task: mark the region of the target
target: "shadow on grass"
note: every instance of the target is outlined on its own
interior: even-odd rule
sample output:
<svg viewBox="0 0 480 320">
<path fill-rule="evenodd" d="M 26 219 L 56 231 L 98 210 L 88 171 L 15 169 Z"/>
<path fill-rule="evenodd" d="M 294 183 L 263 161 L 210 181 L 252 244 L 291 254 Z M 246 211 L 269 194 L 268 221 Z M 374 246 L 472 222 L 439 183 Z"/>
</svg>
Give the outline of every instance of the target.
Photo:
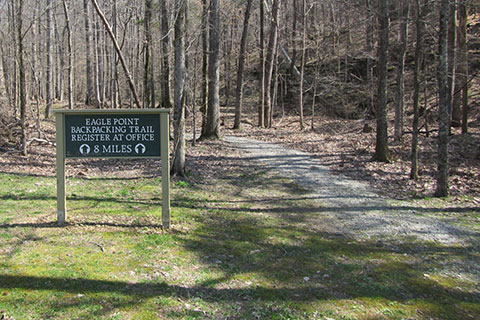
<svg viewBox="0 0 480 320">
<path fill-rule="evenodd" d="M 184 194 L 176 196 L 172 201 L 172 208 L 194 209 L 204 211 L 224 211 L 239 214 L 259 214 L 266 213 L 273 214 L 291 223 L 310 223 L 313 217 L 322 217 L 330 213 L 340 213 L 340 218 L 349 220 L 358 219 L 365 212 L 377 212 L 382 211 L 390 215 L 396 212 L 411 213 L 412 222 L 415 218 L 419 223 L 426 223 L 423 218 L 415 213 L 446 213 L 463 214 L 471 212 L 480 212 L 480 208 L 451 207 L 447 208 L 435 208 L 408 206 L 392 206 L 364 205 L 339 207 L 335 206 L 325 206 L 320 202 L 304 202 L 311 200 L 320 200 L 331 199 L 331 197 L 313 196 L 302 196 L 303 191 L 296 189 L 294 185 L 273 179 L 269 182 L 269 186 L 274 189 L 283 189 L 289 194 L 298 194 L 298 196 L 289 197 L 253 198 L 237 200 L 207 199 L 199 200 Z M 161 201 L 155 197 L 150 200 L 146 199 L 132 199 L 117 197 L 85 196 L 70 196 L 66 199 L 70 202 L 90 201 L 96 203 L 110 203 L 149 206 L 161 206 Z M 449 234 L 479 239 L 480 233 L 448 224 L 440 224 L 438 230 L 426 229 L 420 232 L 426 234 L 430 233 Z M 33 194 L 5 194 L 0 196 L 0 200 L 27 201 L 43 200 L 48 201 L 55 201 L 56 197 L 45 194 Z M 0 228 L 27 227 L 47 228 L 58 226 L 53 223 L 29 223 L 23 224 L 17 223 L 15 224 L 0 224 Z M 123 227 L 158 227 L 150 224 L 140 225 L 116 224 L 101 222 L 79 222 L 71 224 L 96 225 Z M 380 218 L 362 222 L 365 228 L 373 229 L 382 227 L 385 222 L 380 215 Z M 253 187 L 247 184 L 240 186 L 234 186 L 240 189 Z M 255 204 L 263 205 L 257 208 Z M 341 198 L 348 198 L 348 196 L 341 196 Z M 234 179 L 228 178 L 233 183 Z"/>
<path fill-rule="evenodd" d="M 266 211 L 270 212 L 302 212 L 306 211 L 314 213 L 343 211 L 348 212 L 354 212 L 385 211 L 389 212 L 402 211 L 407 211 L 412 212 L 415 216 L 415 212 L 424 213 L 459 213 L 480 212 L 480 207 L 449 207 L 443 208 L 411 206 L 394 206 L 390 205 L 382 206 L 377 205 L 373 206 L 369 205 L 347 206 L 323 206 L 319 205 L 314 207 L 294 206 L 271 208 Z M 255 198 L 240 200 L 203 199 L 200 205 L 196 199 L 183 196 L 178 196 L 171 200 L 173 206 L 180 207 L 198 209 L 208 209 L 209 207 L 201 204 L 207 203 L 220 204 L 222 203 L 227 204 L 244 203 L 248 204 L 261 203 L 278 203 L 284 201 L 319 200 L 338 199 L 359 199 L 359 198 L 348 196 L 337 196 L 333 197 L 315 196 L 283 197 L 277 197 Z M 85 201 L 106 202 L 128 204 L 157 205 L 161 205 L 161 200 L 154 196 L 151 200 L 147 199 L 122 199 L 121 197 L 79 196 L 74 195 L 66 197 L 68 201 Z M 35 193 L 26 195 L 12 194 L 0 195 L 0 200 L 28 201 L 41 200 L 49 201 L 58 199 L 55 196 Z M 225 207 L 224 210 L 229 210 L 247 212 L 258 212 L 265 211 L 261 209 L 241 208 L 235 208 Z M 221 209 L 217 206 L 213 206 L 209 209 Z M 376 199 L 373 197 L 362 197 L 361 200 L 370 198 Z"/>
<path fill-rule="evenodd" d="M 368 231 L 372 234 L 382 234 L 386 232 L 387 224 L 391 224 L 390 229 L 399 231 L 403 230 L 402 225 L 398 220 L 408 219 L 409 226 L 405 227 L 412 235 L 428 237 L 430 234 L 434 240 L 438 235 L 443 238 L 451 236 L 465 238 L 470 243 L 480 243 L 480 232 L 449 223 L 440 219 L 435 222 L 422 214 L 442 213 L 457 214 L 462 215 L 474 212 L 480 212 L 480 208 L 472 208 L 458 207 L 442 208 L 407 206 L 382 206 L 369 204 L 354 206 L 326 206 L 319 202 L 305 202 L 305 200 L 321 200 L 326 198 L 318 197 L 298 197 L 255 199 L 236 201 L 209 200 L 198 203 L 185 196 L 181 198 L 177 198 L 171 203 L 176 207 L 210 211 L 217 210 L 238 214 L 259 215 L 267 213 L 276 217 L 287 223 L 299 224 L 304 223 L 310 224 L 315 223 L 321 224 L 322 219 L 337 219 L 344 220 L 349 227 L 351 232 L 359 232 Z M 362 215 L 369 212 L 379 212 L 384 213 L 366 218 Z M 341 227 L 342 223 L 335 222 Z M 311 225 L 314 230 L 315 225 Z"/>
<path fill-rule="evenodd" d="M 120 197 L 112 197 L 90 196 L 80 196 L 72 195 L 67 197 L 67 201 L 85 201 L 104 202 L 126 204 L 154 205 L 161 205 L 161 201 L 159 201 L 158 197 L 154 197 L 150 200 L 146 199 L 124 199 Z M 57 196 L 42 194 L 28 194 L 24 195 L 20 194 L 8 194 L 0 196 L 0 200 L 28 201 L 34 201 L 39 200 L 48 201 L 57 200 Z"/>
<path fill-rule="evenodd" d="M 0 275 L 0 280 L 1 288 L 5 290 L 17 288 L 32 290 L 50 290 L 73 293 L 103 293 L 112 292 L 127 295 L 141 297 L 155 297 L 160 296 L 175 297 L 185 299 L 189 299 L 197 295 L 207 301 L 216 302 L 233 300 L 244 301 L 246 296 L 251 298 L 260 297 L 265 300 L 304 300 L 307 295 L 311 299 L 321 298 L 317 297 L 314 288 L 288 288 L 276 289 L 257 287 L 253 288 L 233 289 L 218 289 L 207 286 L 194 286 L 190 287 L 177 285 L 170 285 L 164 282 L 154 283 L 136 283 L 117 281 L 100 280 L 77 278 L 73 279 L 61 278 L 7 275 Z"/>
<path fill-rule="evenodd" d="M 33 223 L 18 223 L 4 224 L 0 224 L 0 229 L 21 228 L 34 228 L 45 229 L 52 228 L 75 227 L 83 227 L 85 226 L 102 227 L 133 228 L 131 229 L 140 228 L 146 228 L 163 229 L 163 226 L 160 224 L 136 223 L 127 224 L 123 223 L 105 222 L 87 222 L 67 222 L 60 226 L 57 222 Z"/>
<path fill-rule="evenodd" d="M 259 304 L 271 303 L 313 303 L 323 301 L 347 301 L 357 299 L 366 299 L 382 302 L 386 301 L 404 304 L 418 304 L 417 309 L 423 317 L 436 317 L 440 319 L 462 319 L 469 314 L 468 305 L 474 310 L 480 306 L 480 293 L 476 290 L 466 290 L 455 286 L 445 287 L 435 280 L 424 275 L 435 266 L 435 262 L 425 258 L 441 255 L 468 258 L 470 248 L 447 247 L 431 245 L 424 245 L 413 250 L 410 246 L 392 248 L 371 243 L 358 243 L 340 236 L 326 233 L 318 234 L 304 232 L 300 234 L 292 227 L 274 227 L 265 225 L 258 221 L 246 219 L 231 220 L 212 216 L 217 222 L 209 221 L 190 234 L 180 234 L 177 239 L 190 251 L 196 253 L 203 262 L 221 271 L 223 276 L 209 279 L 192 286 L 168 283 L 159 278 L 149 282 L 133 282 L 79 278 L 65 278 L 4 274 L 0 275 L 0 290 L 7 291 L 15 289 L 34 290 L 45 290 L 84 295 L 93 294 L 89 299 L 103 307 L 94 314 L 101 315 L 109 313 L 112 308 L 141 307 L 145 300 L 158 297 L 171 298 L 180 301 L 193 301 L 197 300 L 224 305 L 238 304 L 247 309 Z M 238 276 L 257 273 L 264 279 L 244 287 L 237 287 L 230 281 Z M 68 299 L 52 303 L 55 310 L 82 306 L 83 301 L 70 301 Z M 298 242 L 289 244 L 275 244 L 270 241 L 272 231 Z M 397 257 L 407 255 L 413 259 L 404 261 Z M 391 255 L 395 255 L 395 259 L 387 259 Z M 220 264 L 217 259 L 223 260 Z"/>
<path fill-rule="evenodd" d="M 480 294 L 477 289 L 465 288 L 460 284 L 444 285 L 431 275 L 438 270 L 451 270 L 445 267 L 451 265 L 460 274 L 474 275 L 480 265 L 476 246 L 450 246 L 414 241 L 396 245 L 372 241 L 359 242 L 336 233 L 312 232 L 297 222 L 310 223 L 309 218 L 340 210 L 357 214 L 371 210 L 409 210 L 409 207 L 356 206 L 341 208 L 302 202 L 313 199 L 293 185 L 286 184 L 279 178 L 260 183 L 256 176 L 239 181 L 236 176 L 226 176 L 224 180 L 232 190 L 217 199 L 199 199 L 187 196 L 189 189 L 172 201 L 173 213 L 178 209 L 195 209 L 189 213 L 196 221 L 178 222 L 184 227 L 191 223 L 186 231 L 172 232 L 176 243 L 197 258 L 190 263 L 207 266 L 218 274 L 191 286 L 167 282 L 162 278 L 141 282 L 131 282 L 82 278 L 63 278 L 7 274 L 0 275 L 0 290 L 24 289 L 29 290 L 47 290 L 77 294 L 96 293 L 127 296 L 125 300 L 115 301 L 108 295 L 97 295 L 94 302 L 102 305 L 102 310 L 96 311 L 96 315 L 106 314 L 113 308 L 124 308 L 130 306 L 141 308 L 143 300 L 158 297 L 164 297 L 191 301 L 197 298 L 205 301 L 224 305 L 234 303 L 251 308 L 255 304 L 273 302 L 293 303 L 293 308 L 302 309 L 295 302 L 309 304 L 325 301 L 330 302 L 367 299 L 366 305 L 371 309 L 392 302 L 415 306 L 422 318 L 463 319 L 480 308 Z M 259 197 L 236 201 L 236 192 L 253 187 L 266 189 L 261 191 L 281 189 L 288 197 Z M 69 197 L 69 201 L 83 200 L 127 204 L 159 205 L 145 200 L 93 197 Z M 108 222 L 82 222 L 68 225 L 112 226 L 117 227 L 162 227 L 155 225 L 120 224 Z M 54 223 L 0 224 L 0 228 L 57 228 Z M 55 197 L 32 194 L 10 200 L 53 200 Z M 54 306 L 58 309 L 84 306 L 82 301 L 58 302 Z M 265 213 L 274 214 L 265 218 Z M 9 200 L 9 194 L 2 199 Z M 412 208 L 421 212 L 422 208 Z"/>
<path fill-rule="evenodd" d="M 42 277 L 18 275 L 0 275 L 1 289 L 8 290 L 18 288 L 30 290 L 50 290 L 73 293 L 100 293 L 113 292 L 131 296 L 146 297 L 166 296 L 187 299 L 198 296 L 207 301 L 216 302 L 228 300 L 239 301 L 244 301 L 246 296 L 250 299 L 258 298 L 269 301 L 283 301 L 287 300 L 298 301 L 307 301 L 315 299 L 326 299 L 331 298 L 331 292 L 328 287 L 319 285 L 305 285 L 294 288 L 270 288 L 259 286 L 251 288 L 211 288 L 212 282 L 207 285 L 189 286 L 173 285 L 162 282 L 137 283 L 79 278 L 70 279 L 66 278 Z M 431 298 L 446 296 L 466 302 L 480 302 L 480 294 L 460 291 L 454 289 L 450 290 L 443 288 L 433 281 L 424 281 L 418 285 L 418 289 L 441 290 Z M 381 292 L 362 295 L 361 291 L 357 294 L 337 296 L 337 298 L 345 299 L 359 297 L 375 297 L 394 298 L 395 295 L 385 297 Z M 404 300 L 409 297 L 401 297 L 402 293 L 398 293 L 396 300 Z M 361 284 L 357 284 L 359 288 Z"/>
<path fill-rule="evenodd" d="M 356 241 L 337 233 L 307 231 L 304 227 L 287 221 L 267 222 L 259 216 L 236 214 L 225 216 L 221 212 L 228 209 L 220 208 L 203 218 L 202 223 L 192 236 L 186 235 L 178 237 L 188 250 L 195 253 L 201 261 L 221 271 L 224 276 L 204 283 L 209 287 L 222 287 L 227 286 L 243 275 L 257 275 L 252 282 L 276 284 L 280 287 L 287 287 L 292 289 L 268 289 L 259 285 L 253 292 L 249 289 L 248 294 L 260 300 L 267 300 L 271 299 L 299 301 L 330 301 L 371 298 L 381 303 L 387 301 L 405 304 L 418 304 L 418 308 L 423 314 L 443 318 L 462 319 L 470 310 L 465 304 L 473 304 L 472 310 L 480 310 L 480 292 L 476 289 L 470 290 L 456 286 L 445 286 L 428 275 L 436 269 L 442 269 L 449 265 L 454 265 L 457 272 L 473 275 L 478 280 L 478 276 L 472 269 L 480 262 L 475 245 L 455 246 L 446 246 L 433 243 L 415 241 L 402 244 L 394 244 L 372 241 Z M 241 289 L 226 290 L 233 294 L 233 298 L 243 294 Z"/>
<path fill-rule="evenodd" d="M 422 317 L 461 319 L 480 311 L 480 292 L 476 289 L 466 289 L 463 284 L 453 285 L 457 279 L 453 276 L 445 276 L 445 282 L 430 276 L 439 270 L 452 271 L 467 275 L 476 281 L 480 279 L 477 266 L 480 262 L 475 250 L 480 242 L 479 233 L 448 225 L 441 232 L 473 238 L 468 244 L 451 246 L 411 239 L 406 241 L 392 243 L 381 241 L 356 241 L 339 233 L 314 231 L 307 226 L 312 223 L 322 223 L 322 217 L 338 212 L 346 219 L 371 211 L 381 211 L 388 215 L 397 212 L 409 212 L 415 218 L 415 212 L 422 213 L 442 212 L 463 214 L 469 212 L 479 212 L 480 208 L 424 208 L 412 206 L 378 206 L 373 199 L 362 204 L 339 207 L 322 205 L 322 201 L 333 197 L 310 196 L 304 191 L 274 178 L 263 181 L 251 171 L 265 170 L 256 166 L 248 169 L 244 179 L 228 174 L 222 179 L 231 187 L 224 189 L 233 197 L 224 196 L 199 202 L 187 195 L 176 197 L 172 203 L 173 207 L 194 209 L 203 213 L 197 217 L 198 227 L 190 234 L 178 235 L 179 241 L 204 263 L 220 271 L 224 276 L 204 283 L 208 287 L 225 287 L 246 275 L 258 275 L 253 282 L 275 284 L 295 289 L 294 300 L 312 301 L 373 298 L 380 303 L 397 302 L 407 305 L 415 305 Z M 262 190 L 261 194 L 248 196 L 244 199 L 236 200 L 234 196 L 249 188 Z M 261 197 L 269 190 L 283 190 L 288 197 Z M 378 220 L 365 224 L 365 228 L 374 228 L 386 222 Z M 258 299 L 267 300 L 262 294 Z M 427 228 L 424 233 L 433 232 Z M 308 200 L 321 200 L 315 203 Z M 270 216 L 264 219 L 266 212 Z M 281 290 L 277 293 L 282 296 Z"/>
<path fill-rule="evenodd" d="M 147 167 L 143 170 L 146 171 L 141 176 L 129 177 L 92 177 L 82 176 L 78 175 L 73 177 L 71 176 L 67 176 L 66 179 L 73 179 L 91 181 L 133 181 L 143 179 L 148 179 L 157 178 L 161 177 L 160 169 L 161 171 L 161 165 L 155 169 L 159 172 L 153 173 L 153 169 Z M 18 172 L 0 171 L 0 174 L 4 174 L 21 177 L 47 178 L 54 178 L 57 176 L 54 174 L 49 175 L 47 174 L 28 173 L 22 172 Z M 24 165 L 23 163 L 9 163 L 9 166 L 15 166 Z M 86 163 L 84 167 L 89 167 Z"/>
<path fill-rule="evenodd" d="M 459 213 L 480 212 L 480 207 L 451 207 L 441 208 L 431 207 L 409 206 L 401 205 L 403 206 L 384 205 L 386 206 L 375 205 L 341 206 L 322 206 L 320 202 L 317 207 L 291 206 L 285 208 L 281 207 L 270 210 L 274 212 L 279 211 L 283 212 L 287 211 L 297 212 L 307 210 L 311 211 L 313 209 L 318 212 L 336 212 L 340 211 L 353 212 L 384 211 L 390 212 L 401 211 L 410 211 L 415 216 L 415 212 L 424 213 Z M 203 203 L 223 203 L 227 204 L 244 203 L 278 203 L 282 201 L 322 200 L 335 199 L 378 199 L 374 197 L 367 197 L 339 196 L 332 197 L 320 196 L 302 196 L 300 197 L 277 197 L 256 199 L 234 200 L 204 200 Z M 177 197 L 171 201 L 179 206 L 192 203 L 191 199 L 187 197 Z M 255 210 L 243 208 L 246 211 L 254 212 Z M 228 208 L 228 210 L 232 210 L 232 208 Z"/>
</svg>

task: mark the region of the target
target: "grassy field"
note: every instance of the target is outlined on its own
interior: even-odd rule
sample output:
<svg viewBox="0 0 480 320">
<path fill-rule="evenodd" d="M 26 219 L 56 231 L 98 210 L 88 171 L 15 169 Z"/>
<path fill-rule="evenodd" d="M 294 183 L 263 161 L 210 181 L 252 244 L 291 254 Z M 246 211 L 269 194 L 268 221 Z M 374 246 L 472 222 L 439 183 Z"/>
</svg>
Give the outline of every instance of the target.
<svg viewBox="0 0 480 320">
<path fill-rule="evenodd" d="M 311 222 L 322 223 L 321 204 L 305 197 L 305 191 L 286 179 L 270 175 L 259 168 L 250 168 L 207 183 L 178 182 L 173 184 L 172 205 L 172 228 L 164 231 L 161 226 L 160 178 L 69 178 L 67 182 L 68 226 L 56 227 L 56 182 L 54 177 L 0 173 L 0 308 L 3 316 L 15 319 L 209 319 L 479 319 L 480 313 L 479 273 L 480 257 L 476 246 L 462 245 L 446 246 L 412 239 L 396 243 L 356 241 L 335 232 L 320 232 Z"/>
</svg>

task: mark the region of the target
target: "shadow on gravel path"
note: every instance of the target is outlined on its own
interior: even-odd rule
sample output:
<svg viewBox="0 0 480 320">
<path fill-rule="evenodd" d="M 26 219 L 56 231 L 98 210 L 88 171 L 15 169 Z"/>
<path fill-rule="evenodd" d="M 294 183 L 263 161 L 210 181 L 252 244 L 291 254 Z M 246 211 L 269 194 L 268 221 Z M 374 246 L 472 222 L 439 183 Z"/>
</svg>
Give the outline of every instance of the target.
<svg viewBox="0 0 480 320">
<path fill-rule="evenodd" d="M 232 148 L 241 150 L 244 156 L 243 160 L 253 161 L 265 168 L 276 172 L 294 181 L 299 185 L 309 190 L 309 195 L 304 195 L 318 200 L 319 212 L 323 217 L 328 216 L 328 221 L 336 222 L 335 228 L 340 230 L 347 236 L 357 239 L 374 238 L 396 240 L 413 237 L 426 241 L 434 241 L 443 244 L 453 244 L 480 243 L 480 233 L 466 228 L 457 226 L 445 219 L 422 216 L 422 208 L 395 206 L 390 200 L 383 198 L 377 194 L 366 184 L 341 175 L 331 173 L 328 167 L 320 165 L 315 158 L 304 152 L 288 149 L 276 144 L 241 137 L 225 136 L 223 140 L 230 144 Z"/>
</svg>

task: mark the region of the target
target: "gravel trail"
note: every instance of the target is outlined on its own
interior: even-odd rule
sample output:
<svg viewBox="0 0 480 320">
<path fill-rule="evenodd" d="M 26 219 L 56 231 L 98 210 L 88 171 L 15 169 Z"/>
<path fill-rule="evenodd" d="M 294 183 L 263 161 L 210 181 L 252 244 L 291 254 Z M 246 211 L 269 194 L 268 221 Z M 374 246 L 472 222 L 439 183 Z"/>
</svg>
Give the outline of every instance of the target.
<svg viewBox="0 0 480 320">
<path fill-rule="evenodd" d="M 420 240 L 433 241 L 444 244 L 480 242 L 480 233 L 475 231 L 454 225 L 445 220 L 422 216 L 422 208 L 395 206 L 388 200 L 378 195 L 365 183 L 353 180 L 348 177 L 331 173 L 328 167 L 320 165 L 318 160 L 304 152 L 288 149 L 276 144 L 241 137 L 225 136 L 224 140 L 234 148 L 244 151 L 245 159 L 254 161 L 266 168 L 293 180 L 299 185 L 312 192 L 307 196 L 318 199 L 321 209 L 322 223 L 328 222 L 330 230 L 335 230 L 355 239 L 400 239 L 406 237 L 414 237 Z"/>
</svg>

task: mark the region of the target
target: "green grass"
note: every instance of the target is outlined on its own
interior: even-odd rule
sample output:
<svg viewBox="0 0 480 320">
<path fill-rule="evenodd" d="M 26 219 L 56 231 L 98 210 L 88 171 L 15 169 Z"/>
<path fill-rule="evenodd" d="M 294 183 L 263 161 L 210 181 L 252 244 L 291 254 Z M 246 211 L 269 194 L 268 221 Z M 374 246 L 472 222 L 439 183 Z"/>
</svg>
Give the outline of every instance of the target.
<svg viewBox="0 0 480 320">
<path fill-rule="evenodd" d="M 476 319 L 480 314 L 480 294 L 478 288 L 480 258 L 477 244 L 448 246 L 411 239 L 396 243 L 357 241 L 312 225 L 322 225 L 322 205 L 304 196 L 306 191 L 285 179 L 253 168 L 204 185 L 182 182 L 172 184 L 172 228 L 164 231 L 161 225 L 161 180 L 156 178 L 120 179 L 84 179 L 68 178 L 67 183 L 67 227 L 56 227 L 56 209 L 55 178 L 0 173 L 0 309 L 15 319 L 218 319 L 223 318 L 254 319 Z"/>
</svg>

